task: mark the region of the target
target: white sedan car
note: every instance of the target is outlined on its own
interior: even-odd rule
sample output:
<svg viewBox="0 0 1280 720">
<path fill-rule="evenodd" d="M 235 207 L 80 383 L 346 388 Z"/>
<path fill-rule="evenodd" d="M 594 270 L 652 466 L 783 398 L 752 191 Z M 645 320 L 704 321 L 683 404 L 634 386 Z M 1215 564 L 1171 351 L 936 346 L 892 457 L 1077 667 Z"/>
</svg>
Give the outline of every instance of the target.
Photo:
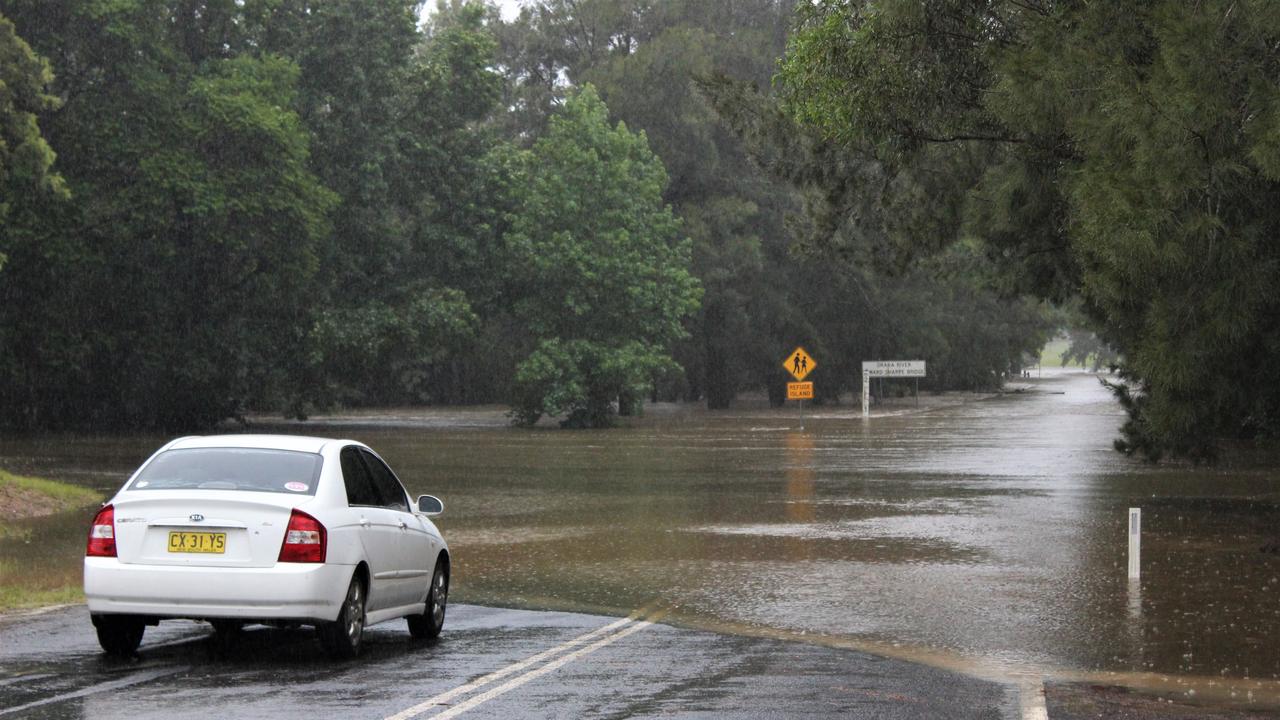
<svg viewBox="0 0 1280 720">
<path fill-rule="evenodd" d="M 447 545 L 431 519 L 444 509 L 438 498 L 423 495 L 411 507 L 406 490 L 384 461 L 368 447 L 355 441 L 273 435 L 228 435 L 174 439 L 149 458 L 95 517 L 89 533 L 84 568 L 85 597 L 101 644 L 108 654 L 130 655 L 137 649 L 146 626 L 165 618 L 189 618 L 210 621 L 218 633 L 231 636 L 247 623 L 314 625 L 322 645 L 332 657 L 349 658 L 358 654 L 364 626 L 404 616 L 414 638 L 434 638 L 442 629 L 449 584 L 450 557 Z"/>
</svg>

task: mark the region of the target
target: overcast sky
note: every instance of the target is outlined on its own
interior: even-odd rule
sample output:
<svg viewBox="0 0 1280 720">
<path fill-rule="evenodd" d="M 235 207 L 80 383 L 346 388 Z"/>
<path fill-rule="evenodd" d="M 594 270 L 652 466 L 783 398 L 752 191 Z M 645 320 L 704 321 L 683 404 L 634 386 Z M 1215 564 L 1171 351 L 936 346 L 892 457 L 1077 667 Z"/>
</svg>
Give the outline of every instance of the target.
<svg viewBox="0 0 1280 720">
<path fill-rule="evenodd" d="M 509 21 L 518 16 L 521 5 L 525 4 L 529 0 L 490 0 L 501 9 L 503 19 Z M 436 0 L 427 0 L 423 7 L 421 17 L 424 19 L 436 10 Z"/>
</svg>

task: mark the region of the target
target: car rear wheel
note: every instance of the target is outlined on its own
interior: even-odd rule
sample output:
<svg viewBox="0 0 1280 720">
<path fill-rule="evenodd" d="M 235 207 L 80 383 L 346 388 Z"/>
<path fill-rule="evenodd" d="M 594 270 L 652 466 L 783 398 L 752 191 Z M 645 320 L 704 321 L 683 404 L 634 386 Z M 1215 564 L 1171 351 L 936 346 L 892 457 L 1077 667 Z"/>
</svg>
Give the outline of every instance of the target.
<svg viewBox="0 0 1280 720">
<path fill-rule="evenodd" d="M 432 639 L 438 637 L 442 629 L 444 621 L 448 594 L 449 578 L 445 564 L 440 560 L 436 564 L 428 594 L 424 614 L 407 616 L 408 625 L 411 636 L 417 639 Z"/>
<path fill-rule="evenodd" d="M 358 656 L 361 643 L 365 620 L 365 591 L 360 578 L 357 574 L 352 579 L 336 621 L 318 626 L 317 631 L 319 639 L 327 654 L 334 659 L 349 659 Z"/>
<path fill-rule="evenodd" d="M 107 654 L 118 656 L 132 656 L 139 646 L 145 630 L 145 622 L 142 618 L 126 615 L 93 615 L 91 618 L 96 630 L 100 645 Z"/>
</svg>

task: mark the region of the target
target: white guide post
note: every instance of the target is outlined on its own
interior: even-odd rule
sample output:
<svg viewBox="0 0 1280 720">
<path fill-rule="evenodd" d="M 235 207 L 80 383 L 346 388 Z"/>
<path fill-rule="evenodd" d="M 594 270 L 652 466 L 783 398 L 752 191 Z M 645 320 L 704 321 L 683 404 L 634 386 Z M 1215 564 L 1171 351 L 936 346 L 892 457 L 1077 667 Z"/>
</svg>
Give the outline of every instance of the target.
<svg viewBox="0 0 1280 720">
<path fill-rule="evenodd" d="M 869 418 L 870 400 L 870 371 L 864 368 L 863 372 L 862 395 L 862 414 L 864 418 Z"/>
<path fill-rule="evenodd" d="M 1137 580 L 1140 576 L 1140 544 L 1141 522 L 1141 508 L 1129 508 L 1129 521 L 1128 526 L 1129 532 L 1128 579 Z"/>
</svg>

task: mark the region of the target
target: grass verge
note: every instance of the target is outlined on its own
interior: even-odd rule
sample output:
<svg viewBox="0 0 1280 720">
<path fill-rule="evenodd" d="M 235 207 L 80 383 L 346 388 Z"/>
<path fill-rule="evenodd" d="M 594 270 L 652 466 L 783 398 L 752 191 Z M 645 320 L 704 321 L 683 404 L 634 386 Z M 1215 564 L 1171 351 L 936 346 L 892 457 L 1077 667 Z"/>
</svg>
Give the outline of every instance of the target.
<svg viewBox="0 0 1280 720">
<path fill-rule="evenodd" d="M 0 612 L 17 609 L 78 602 L 83 600 L 82 583 L 80 569 L 87 518 L 84 512 L 102 501 L 102 494 L 95 490 L 42 478 L 23 476 L 0 470 Z"/>
<path fill-rule="evenodd" d="M 21 498 L 21 504 L 9 505 L 7 510 L 0 510 L 0 521 L 50 514 L 66 507 L 81 507 L 101 501 L 101 493 L 87 488 L 37 477 L 21 476 L 0 469 L 0 496 L 13 496 Z"/>
<path fill-rule="evenodd" d="M 34 590 L 18 585 L 0 585 L 0 613 L 58 605 L 72 604 L 84 602 L 84 597 L 82 584 L 78 583 L 55 588 Z"/>
</svg>

